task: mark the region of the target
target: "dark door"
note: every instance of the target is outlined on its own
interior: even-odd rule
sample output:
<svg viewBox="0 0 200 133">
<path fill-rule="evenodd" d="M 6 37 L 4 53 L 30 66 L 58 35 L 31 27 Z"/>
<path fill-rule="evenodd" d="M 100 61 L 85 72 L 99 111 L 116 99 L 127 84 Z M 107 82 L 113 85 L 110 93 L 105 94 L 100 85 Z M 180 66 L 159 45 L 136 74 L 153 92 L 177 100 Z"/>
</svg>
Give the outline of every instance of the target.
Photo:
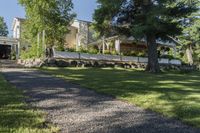
<svg viewBox="0 0 200 133">
<path fill-rule="evenodd" d="M 10 59 L 11 55 L 11 46 L 9 45 L 1 45 L 0 43 L 0 59 Z"/>
</svg>

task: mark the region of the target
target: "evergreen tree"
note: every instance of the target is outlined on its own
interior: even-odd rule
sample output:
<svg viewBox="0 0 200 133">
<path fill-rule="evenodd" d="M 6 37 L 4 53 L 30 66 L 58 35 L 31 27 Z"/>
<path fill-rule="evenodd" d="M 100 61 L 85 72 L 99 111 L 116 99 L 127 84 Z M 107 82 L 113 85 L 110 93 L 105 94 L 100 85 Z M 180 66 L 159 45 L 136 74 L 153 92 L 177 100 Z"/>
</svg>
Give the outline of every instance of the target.
<svg viewBox="0 0 200 133">
<path fill-rule="evenodd" d="M 118 26 L 116 26 L 118 33 L 126 34 L 131 35 L 139 39 L 144 38 L 146 41 L 148 49 L 148 64 L 146 70 L 155 73 L 160 71 L 158 62 L 157 47 L 156 39 L 160 39 L 165 40 L 169 38 L 166 36 L 175 36 L 181 34 L 182 30 L 181 25 L 185 22 L 184 19 L 189 15 L 197 10 L 197 6 L 196 4 L 197 0 L 192 1 L 192 4 L 188 4 L 188 0 L 108 0 L 97 0 L 99 5 L 95 12 L 94 17 L 95 22 L 96 20 L 96 29 L 100 31 L 106 32 L 108 28 L 108 24 L 111 28 L 116 23 Z M 123 25 L 125 24 L 129 26 L 120 26 L 119 25 Z M 102 34 L 106 34 L 104 33 L 102 32 Z"/>
<path fill-rule="evenodd" d="M 2 17 L 0 17 L 0 36 L 7 36 L 9 32 L 8 33 L 8 28 L 5 22 L 4 23 L 4 18 Z"/>
<path fill-rule="evenodd" d="M 188 63 L 192 65 L 194 62 L 194 60 L 199 60 L 200 58 L 199 46 L 200 42 L 200 13 L 198 12 L 192 14 L 186 19 L 184 20 L 186 21 L 185 24 L 183 26 L 183 34 L 178 37 L 178 38 L 183 45 L 181 47 L 182 50 L 184 50 L 184 53 Z M 200 4 L 200 3 L 198 4 L 199 6 Z"/>
</svg>

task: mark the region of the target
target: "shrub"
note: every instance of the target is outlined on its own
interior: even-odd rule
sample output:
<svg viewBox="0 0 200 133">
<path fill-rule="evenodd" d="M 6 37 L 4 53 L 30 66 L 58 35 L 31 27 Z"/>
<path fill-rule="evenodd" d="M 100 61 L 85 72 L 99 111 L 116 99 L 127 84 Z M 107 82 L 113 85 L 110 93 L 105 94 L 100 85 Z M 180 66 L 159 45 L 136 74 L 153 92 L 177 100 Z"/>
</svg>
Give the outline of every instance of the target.
<svg viewBox="0 0 200 133">
<path fill-rule="evenodd" d="M 76 52 L 76 49 L 72 48 L 68 48 L 66 49 L 65 50 L 65 51 L 72 52 Z"/>
<path fill-rule="evenodd" d="M 11 53 L 11 60 L 16 60 L 16 53 L 17 52 L 13 51 Z"/>
<path fill-rule="evenodd" d="M 94 48 L 96 47 L 90 46 L 88 48 L 88 53 L 93 54 L 98 54 L 99 53 L 98 49 Z"/>
<path fill-rule="evenodd" d="M 65 51 L 65 50 L 64 46 L 60 45 L 59 44 L 56 48 L 56 50 L 61 51 Z"/>
<path fill-rule="evenodd" d="M 30 48 L 30 49 L 22 51 L 21 52 L 21 56 L 20 54 L 21 59 L 28 59 L 41 58 L 43 54 L 43 50 L 41 45 L 38 49 L 38 47 L 37 44 L 33 44 Z"/>
<path fill-rule="evenodd" d="M 88 51 L 86 47 L 82 46 L 80 46 L 78 51 L 84 53 L 88 53 Z"/>
<path fill-rule="evenodd" d="M 104 54 L 110 54 L 112 53 L 108 50 L 106 50 L 105 49 Z"/>
<path fill-rule="evenodd" d="M 118 55 L 120 54 L 116 51 L 111 51 L 111 54 L 114 55 Z"/>
</svg>

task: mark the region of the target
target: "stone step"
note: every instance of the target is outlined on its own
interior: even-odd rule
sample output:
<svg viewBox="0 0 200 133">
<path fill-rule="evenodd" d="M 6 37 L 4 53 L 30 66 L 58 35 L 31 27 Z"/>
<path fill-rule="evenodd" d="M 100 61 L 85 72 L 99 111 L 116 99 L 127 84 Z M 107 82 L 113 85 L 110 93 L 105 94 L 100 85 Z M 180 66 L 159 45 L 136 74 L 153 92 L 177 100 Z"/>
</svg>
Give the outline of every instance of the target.
<svg viewBox="0 0 200 133">
<path fill-rule="evenodd" d="M 23 66 L 16 63 L 16 61 L 12 60 L 0 60 L 0 68 L 23 68 Z"/>
</svg>

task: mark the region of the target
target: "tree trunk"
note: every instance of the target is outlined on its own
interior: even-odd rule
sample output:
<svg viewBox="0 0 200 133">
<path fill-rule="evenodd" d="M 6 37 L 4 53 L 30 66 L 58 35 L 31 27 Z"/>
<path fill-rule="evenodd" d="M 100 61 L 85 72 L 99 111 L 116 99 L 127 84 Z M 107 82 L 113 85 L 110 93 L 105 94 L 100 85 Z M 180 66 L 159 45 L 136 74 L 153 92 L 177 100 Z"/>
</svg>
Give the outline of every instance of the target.
<svg viewBox="0 0 200 133">
<path fill-rule="evenodd" d="M 156 39 L 155 35 L 148 35 L 147 38 L 148 55 L 148 63 L 146 69 L 146 71 L 153 72 L 151 73 L 156 73 L 160 72 L 160 69 L 158 61 L 158 57 L 157 48 Z"/>
<path fill-rule="evenodd" d="M 194 61 L 193 60 L 192 52 L 193 53 L 192 49 L 192 45 L 188 45 L 187 49 L 186 50 L 187 59 L 189 64 L 192 65 L 193 65 Z"/>
</svg>

